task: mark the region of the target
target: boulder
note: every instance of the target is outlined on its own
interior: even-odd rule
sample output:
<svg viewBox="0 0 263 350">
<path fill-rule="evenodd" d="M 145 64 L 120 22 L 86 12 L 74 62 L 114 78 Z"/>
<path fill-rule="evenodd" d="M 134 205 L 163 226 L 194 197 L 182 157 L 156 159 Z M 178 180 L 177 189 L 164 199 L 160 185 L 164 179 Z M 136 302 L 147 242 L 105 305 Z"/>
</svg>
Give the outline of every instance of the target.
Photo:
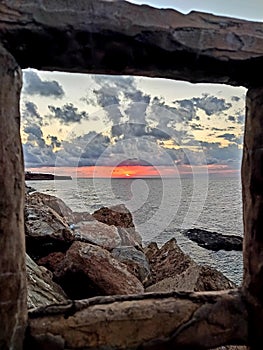
<svg viewBox="0 0 263 350">
<path fill-rule="evenodd" d="M 114 258 L 123 263 L 127 266 L 128 271 L 130 272 L 138 278 L 142 283 L 146 283 L 148 279 L 150 276 L 150 267 L 147 259 L 145 255 L 142 251 L 137 250 L 135 247 L 131 246 L 123 246 L 115 248 L 114 248 L 111 253 Z"/>
<path fill-rule="evenodd" d="M 110 250 L 116 247 L 121 245 L 121 239 L 117 228 L 113 226 L 109 226 L 105 224 L 94 219 L 94 221 L 83 221 L 78 223 L 74 228 L 74 232 L 75 240 L 93 244 L 98 245 L 106 249 Z"/>
<path fill-rule="evenodd" d="M 65 255 L 65 253 L 59 252 L 53 252 L 48 255 L 43 257 L 38 260 L 37 259 L 37 264 L 46 268 L 50 271 L 54 272 L 56 269 L 59 263 L 64 259 Z"/>
<path fill-rule="evenodd" d="M 156 243 L 151 243 L 144 249 L 147 257 L 150 263 L 152 275 L 147 284 L 146 292 L 154 292 L 187 291 L 211 291 L 229 289 L 237 287 L 233 283 L 220 272 L 215 269 L 208 266 L 203 266 L 199 265 L 194 261 L 179 248 L 174 237 L 159 249 Z"/>
<path fill-rule="evenodd" d="M 26 252 L 35 260 L 47 255 L 52 252 L 57 251 L 65 252 L 74 240 L 74 235 L 68 226 L 67 222 L 63 218 L 58 215 L 56 211 L 45 205 L 36 204 L 38 205 L 25 205 L 25 223 L 26 245 Z"/>
<path fill-rule="evenodd" d="M 220 272 L 215 269 L 208 266 L 200 266 L 196 264 L 189 267 L 187 270 L 176 276 L 166 278 L 151 286 L 146 289 L 146 292 L 161 292 L 184 291 L 212 291 L 228 289 L 235 288 L 234 284 Z"/>
<path fill-rule="evenodd" d="M 81 242 L 74 242 L 67 252 L 65 257 L 58 265 L 54 273 L 55 279 L 62 287 L 71 299 L 82 299 L 98 295 L 131 294 L 140 294 L 144 292 L 143 286 L 137 278 L 129 272 L 126 266 L 117 260 L 106 250 L 100 247 Z"/>
<path fill-rule="evenodd" d="M 118 205 L 109 207 L 103 207 L 95 211 L 92 215 L 95 219 L 108 225 L 112 225 L 121 227 L 126 228 L 134 228 L 134 225 L 132 215 L 125 205 L 121 204 L 122 205 Z"/>
<path fill-rule="evenodd" d="M 70 226 L 74 233 L 74 240 L 89 243 L 103 247 L 104 249 L 111 250 L 116 247 L 125 246 L 133 246 L 140 250 L 142 250 L 141 244 L 142 240 L 141 236 L 133 229 L 127 229 L 120 227 L 116 227 L 112 225 L 107 225 L 93 218 L 93 221 L 81 221 L 74 225 L 70 225 Z"/>
<path fill-rule="evenodd" d="M 59 198 L 55 196 L 50 195 L 38 192 L 34 192 L 26 197 L 26 203 L 29 205 L 34 205 L 39 207 L 43 206 L 47 206 L 52 209 L 60 216 L 66 220 L 70 222 L 73 221 L 73 213 L 71 209 Z"/>
<path fill-rule="evenodd" d="M 95 219 L 90 213 L 86 212 L 72 212 L 72 221 L 75 225 L 76 224 L 82 221 L 95 221 Z"/>
<path fill-rule="evenodd" d="M 239 236 L 233 235 L 224 235 L 216 232 L 212 232 L 201 229 L 193 228 L 195 229 L 190 229 L 183 232 L 186 237 L 195 242 L 200 246 L 207 249 L 215 251 L 224 250 L 229 251 L 233 250 L 242 251 L 243 243 L 243 238 Z"/>
<path fill-rule="evenodd" d="M 166 243 L 159 249 L 156 243 L 152 243 L 145 248 L 145 253 L 150 265 L 151 271 L 151 278 L 147 284 L 154 284 L 166 278 L 171 277 L 175 277 L 179 275 L 183 272 L 187 270 L 190 266 L 195 265 L 194 261 L 187 255 L 183 253 L 176 243 L 175 237 Z"/>
<path fill-rule="evenodd" d="M 26 254 L 26 261 L 27 283 L 27 303 L 28 309 L 41 307 L 49 305 L 56 303 L 67 303 L 67 298 L 64 292 L 59 285 L 56 284 L 52 279 L 52 273 L 45 268 L 39 266 Z"/>
<path fill-rule="evenodd" d="M 128 228 L 124 228 L 119 226 L 118 228 L 118 232 L 120 236 L 122 246 L 133 246 L 140 250 L 142 250 L 142 238 L 140 234 L 132 227 Z"/>
</svg>

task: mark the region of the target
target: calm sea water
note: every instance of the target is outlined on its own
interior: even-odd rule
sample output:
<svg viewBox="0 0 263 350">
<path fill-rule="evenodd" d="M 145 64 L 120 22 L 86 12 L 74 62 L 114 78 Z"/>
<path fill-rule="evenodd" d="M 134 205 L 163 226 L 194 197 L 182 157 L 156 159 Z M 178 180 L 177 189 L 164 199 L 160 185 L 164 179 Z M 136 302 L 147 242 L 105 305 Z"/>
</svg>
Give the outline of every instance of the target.
<svg viewBox="0 0 263 350">
<path fill-rule="evenodd" d="M 50 181 L 28 181 L 27 183 L 39 191 L 59 197 L 74 211 L 87 211 L 91 213 L 101 207 L 124 203 L 132 212 L 137 230 L 142 236 L 145 244 L 151 241 L 156 241 L 160 246 L 174 236 L 182 250 L 193 258 L 196 262 L 209 265 L 216 268 L 237 284 L 241 283 L 243 270 L 242 253 L 233 251 L 229 252 L 222 251 L 216 252 L 209 251 L 200 247 L 186 238 L 181 232 L 185 229 L 196 227 L 226 234 L 243 235 L 242 216 L 241 186 L 239 177 L 220 177 L 215 175 L 208 177 L 198 175 L 194 178 L 190 177 L 184 177 L 172 179 L 88 179 L 81 179 Z"/>
</svg>

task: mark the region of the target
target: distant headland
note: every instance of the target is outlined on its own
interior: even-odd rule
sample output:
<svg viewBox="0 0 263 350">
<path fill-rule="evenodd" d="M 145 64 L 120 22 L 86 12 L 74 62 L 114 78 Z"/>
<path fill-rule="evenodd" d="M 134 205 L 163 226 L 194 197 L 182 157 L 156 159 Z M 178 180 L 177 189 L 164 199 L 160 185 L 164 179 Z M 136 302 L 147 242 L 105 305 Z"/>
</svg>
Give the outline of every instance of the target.
<svg viewBox="0 0 263 350">
<path fill-rule="evenodd" d="M 56 175 L 48 173 L 34 173 L 27 171 L 25 173 L 25 180 L 72 180 L 72 178 L 71 176 L 61 175 Z"/>
</svg>

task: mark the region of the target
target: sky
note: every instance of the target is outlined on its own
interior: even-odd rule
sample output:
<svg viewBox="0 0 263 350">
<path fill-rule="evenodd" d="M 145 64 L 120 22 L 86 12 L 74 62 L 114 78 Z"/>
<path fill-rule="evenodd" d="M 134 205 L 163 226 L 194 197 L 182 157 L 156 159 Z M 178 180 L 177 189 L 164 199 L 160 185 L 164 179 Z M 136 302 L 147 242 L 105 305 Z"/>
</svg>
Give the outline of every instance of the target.
<svg viewBox="0 0 263 350">
<path fill-rule="evenodd" d="M 58 174 L 66 174 L 77 177 L 173 177 L 183 173 L 204 173 L 237 174 L 240 170 L 244 124 L 245 99 L 246 89 L 242 87 L 232 87 L 223 85 L 197 84 L 154 78 L 73 74 L 57 72 L 45 72 L 29 69 L 23 71 L 23 85 L 21 103 L 21 132 L 26 170 L 37 172 L 50 172 Z M 129 1 L 139 4 L 145 3 L 157 7 L 169 7 L 185 13 L 195 10 L 259 21 L 263 21 L 263 1 L 246 1 L 240 0 L 216 1 L 156 1 L 135 1 Z"/>
</svg>

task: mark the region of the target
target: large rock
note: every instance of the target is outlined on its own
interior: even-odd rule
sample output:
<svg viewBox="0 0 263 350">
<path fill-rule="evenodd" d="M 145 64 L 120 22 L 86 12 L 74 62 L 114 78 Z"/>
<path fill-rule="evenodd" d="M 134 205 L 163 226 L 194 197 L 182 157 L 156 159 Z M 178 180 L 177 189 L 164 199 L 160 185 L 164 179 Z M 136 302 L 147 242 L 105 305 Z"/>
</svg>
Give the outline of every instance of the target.
<svg viewBox="0 0 263 350">
<path fill-rule="evenodd" d="M 121 227 L 126 228 L 134 228 L 134 225 L 132 215 L 125 205 L 121 204 L 121 205 L 112 206 L 108 208 L 109 207 L 103 207 L 97 210 L 92 214 L 95 219 L 108 225 L 112 225 Z"/>
<path fill-rule="evenodd" d="M 112 256 L 108 251 L 100 247 L 81 242 L 74 242 L 66 254 L 65 259 L 60 262 L 54 272 L 57 281 L 62 287 L 70 298 L 75 299 L 81 299 L 99 295 L 130 294 L 139 294 L 144 292 L 144 288 L 139 280 L 127 270 L 126 266 L 115 259 Z"/>
<path fill-rule="evenodd" d="M 145 248 L 145 253 L 150 263 L 152 276 L 147 285 L 146 292 L 163 292 L 188 290 L 189 291 L 208 291 L 230 289 L 236 286 L 220 272 L 215 269 L 208 266 L 200 266 L 181 250 L 177 244 L 175 239 L 173 238 L 165 244 L 159 249 L 156 243 L 152 243 Z"/>
<path fill-rule="evenodd" d="M 136 247 L 140 250 L 142 249 L 141 244 L 141 236 L 133 229 L 125 229 L 120 227 L 116 227 L 112 225 L 107 225 L 94 219 L 91 221 L 82 221 L 73 226 L 71 224 L 74 234 L 74 240 L 80 241 L 98 245 L 108 250 L 111 250 L 116 247 L 125 246 L 132 246 Z"/>
<path fill-rule="evenodd" d="M 52 252 L 57 251 L 65 252 L 74 240 L 74 235 L 68 226 L 67 222 L 48 206 L 38 204 L 36 205 L 26 205 L 25 210 L 25 222 L 26 244 L 27 253 L 35 260 L 47 255 Z"/>
<path fill-rule="evenodd" d="M 65 253 L 59 252 L 53 252 L 37 260 L 36 262 L 38 265 L 46 267 L 48 270 L 54 272 L 57 268 L 58 264 L 65 258 Z"/>
<path fill-rule="evenodd" d="M 63 218 L 68 221 L 73 221 L 73 213 L 71 209 L 59 198 L 55 196 L 50 195 L 38 192 L 34 192 L 27 196 L 26 195 L 26 200 L 27 204 L 36 206 L 40 207 L 43 206 L 47 206 L 54 210 L 57 214 Z"/>
<path fill-rule="evenodd" d="M 43 206 L 47 206 L 54 210 L 57 214 L 70 224 L 76 224 L 81 221 L 91 221 L 95 220 L 91 214 L 87 212 L 76 212 L 72 211 L 70 207 L 67 206 L 63 200 L 55 196 L 50 195 L 36 191 L 32 193 L 26 196 L 26 202 L 28 205 L 32 205 L 40 207 Z"/>
<path fill-rule="evenodd" d="M 75 239 L 80 241 L 97 245 L 109 250 L 121 245 L 121 239 L 117 228 L 113 226 L 109 226 L 101 222 L 95 220 L 93 221 L 83 221 L 78 223 L 74 228 L 74 233 Z"/>
<path fill-rule="evenodd" d="M 144 253 L 141 251 L 132 246 L 121 246 L 123 247 L 118 247 L 113 249 L 111 253 L 114 258 L 123 263 L 127 266 L 128 270 L 139 279 L 142 283 L 146 283 L 148 279 L 150 276 L 150 267 L 147 259 Z"/>
<path fill-rule="evenodd" d="M 95 219 L 90 213 L 86 212 L 72 212 L 72 222 L 75 224 L 77 224 L 82 221 L 95 221 Z"/>
<path fill-rule="evenodd" d="M 243 238 L 239 236 L 233 235 L 224 235 L 216 232 L 212 232 L 201 229 L 193 228 L 195 229 L 190 229 L 183 232 L 186 237 L 195 242 L 200 246 L 209 250 L 217 251 L 222 250 L 230 251 L 233 250 L 242 251 L 243 242 Z"/>
<path fill-rule="evenodd" d="M 128 228 L 120 227 L 118 227 L 118 232 L 120 236 L 121 240 L 121 245 L 124 246 L 133 246 L 140 250 L 142 250 L 142 238 L 140 234 L 132 227 Z"/>
<path fill-rule="evenodd" d="M 176 243 L 176 240 L 173 238 L 165 244 L 159 249 L 156 243 L 152 243 L 148 245 L 145 249 L 145 254 L 149 261 L 151 270 L 151 279 L 148 283 L 154 284 L 166 278 L 171 277 L 175 277 L 179 275 L 186 270 L 191 266 L 195 265 L 194 261 L 187 255 L 183 253 Z"/>
<path fill-rule="evenodd" d="M 67 301 L 67 298 L 64 292 L 59 285 L 56 284 L 52 279 L 52 273 L 47 270 L 43 267 L 38 266 L 27 254 L 26 257 L 27 283 L 27 303 L 28 309 L 40 307 L 49 305 L 57 303 L 62 303 Z"/>
<path fill-rule="evenodd" d="M 176 276 L 166 278 L 151 286 L 146 289 L 146 292 L 161 292 L 184 291 L 212 291 L 228 289 L 235 288 L 234 284 L 220 272 L 213 268 L 206 266 L 192 265 L 186 270 L 180 274 Z"/>
</svg>

